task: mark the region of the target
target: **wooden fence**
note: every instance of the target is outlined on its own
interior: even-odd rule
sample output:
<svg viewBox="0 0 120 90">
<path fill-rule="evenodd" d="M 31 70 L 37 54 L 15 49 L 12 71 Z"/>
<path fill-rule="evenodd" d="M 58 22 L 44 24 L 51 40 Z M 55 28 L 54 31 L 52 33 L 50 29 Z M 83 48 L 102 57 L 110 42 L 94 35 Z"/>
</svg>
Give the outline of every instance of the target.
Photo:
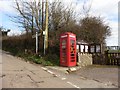
<svg viewBox="0 0 120 90">
<path fill-rule="evenodd" d="M 105 57 L 106 61 L 106 64 L 109 65 L 120 65 L 120 52 L 106 52 L 105 55 L 106 59 Z"/>
<path fill-rule="evenodd" d="M 92 55 L 93 60 L 93 64 L 107 65 L 116 65 L 120 66 L 120 52 L 110 52 L 106 51 L 105 54 L 103 54 L 97 53 Z"/>
</svg>

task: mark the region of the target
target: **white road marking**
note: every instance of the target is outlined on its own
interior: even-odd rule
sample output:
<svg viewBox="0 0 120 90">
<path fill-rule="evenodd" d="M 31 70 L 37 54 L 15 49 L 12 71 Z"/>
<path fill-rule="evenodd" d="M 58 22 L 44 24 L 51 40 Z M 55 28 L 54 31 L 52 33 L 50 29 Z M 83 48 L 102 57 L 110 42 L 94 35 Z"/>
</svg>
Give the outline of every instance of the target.
<svg viewBox="0 0 120 90">
<path fill-rule="evenodd" d="M 57 75 L 51 71 L 44 67 L 41 67 L 42 69 L 51 74 L 56 76 L 57 77 L 59 76 Z"/>
<path fill-rule="evenodd" d="M 66 80 L 66 78 L 61 78 L 62 80 Z"/>
<path fill-rule="evenodd" d="M 48 73 L 53 74 L 54 74 L 52 71 L 48 70 L 47 71 Z"/>
<path fill-rule="evenodd" d="M 46 70 L 48 69 L 44 67 L 40 67 L 44 70 Z"/>
<path fill-rule="evenodd" d="M 76 88 L 81 88 L 79 87 L 78 86 L 73 84 L 74 83 L 68 82 L 66 82 Z"/>
<path fill-rule="evenodd" d="M 41 67 L 41 68 L 49 73 L 58 77 L 59 76 L 60 79 L 60 75 L 56 75 L 56 74 L 44 67 Z M 79 87 L 76 85 L 75 85 L 72 83 L 68 81 L 67 83 L 71 85 L 76 88 L 81 88 Z M 62 80 L 66 80 L 66 78 L 61 78 Z"/>
<path fill-rule="evenodd" d="M 60 75 L 58 75 L 44 67 L 41 67 L 42 69 L 51 74 L 62 79 L 62 80 L 66 80 L 66 78 L 61 78 Z"/>
</svg>

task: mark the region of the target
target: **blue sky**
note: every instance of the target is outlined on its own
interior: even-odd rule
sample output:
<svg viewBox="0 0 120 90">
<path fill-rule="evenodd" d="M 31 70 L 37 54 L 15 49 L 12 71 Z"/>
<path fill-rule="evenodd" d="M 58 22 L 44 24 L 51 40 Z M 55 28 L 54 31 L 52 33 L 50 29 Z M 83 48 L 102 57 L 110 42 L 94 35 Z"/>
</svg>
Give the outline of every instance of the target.
<svg viewBox="0 0 120 90">
<path fill-rule="evenodd" d="M 16 13 L 13 7 L 12 8 L 13 3 L 12 0 L 10 1 L 5 0 L 1 0 L 0 3 L 0 26 L 2 26 L 7 29 L 11 29 L 11 32 L 7 33 L 10 35 L 17 35 L 21 33 L 21 30 L 16 26 L 18 25 L 10 20 L 13 20 L 9 17 L 16 14 Z"/>
<path fill-rule="evenodd" d="M 114 45 L 118 45 L 118 4 L 119 0 L 64 0 L 64 4 L 65 2 L 65 5 L 70 3 L 71 2 L 73 3 L 73 7 L 74 7 L 76 11 L 80 11 L 81 14 L 82 12 L 82 7 L 84 2 L 87 1 L 86 6 L 88 5 L 89 6 L 92 2 L 92 6 L 90 11 L 90 15 L 97 16 L 101 16 L 111 28 L 112 35 L 106 39 L 107 45 L 114 46 Z M 17 25 L 18 24 L 13 23 L 10 19 L 9 15 L 13 15 L 17 13 L 16 12 L 13 7 L 14 5 L 13 1 L 15 0 L 0 0 L 0 26 L 3 26 L 8 29 L 11 29 L 11 33 L 10 31 L 9 35 L 14 35 L 15 33 L 15 35 L 19 34 L 23 32 L 22 29 L 18 28 Z M 62 1 L 63 1 L 63 0 L 60 0 Z M 76 4 L 77 2 L 77 6 Z"/>
</svg>

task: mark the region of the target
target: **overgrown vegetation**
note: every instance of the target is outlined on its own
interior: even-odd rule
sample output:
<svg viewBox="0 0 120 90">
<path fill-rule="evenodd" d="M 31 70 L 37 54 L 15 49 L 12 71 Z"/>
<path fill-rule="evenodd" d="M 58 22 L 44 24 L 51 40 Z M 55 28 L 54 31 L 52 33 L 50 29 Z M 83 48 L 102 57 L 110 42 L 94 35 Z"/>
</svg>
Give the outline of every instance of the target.
<svg viewBox="0 0 120 90">
<path fill-rule="evenodd" d="M 25 49 L 31 50 L 28 52 L 31 53 L 29 52 L 35 53 L 33 52 L 35 49 L 35 44 L 34 46 L 35 42 L 35 39 L 32 39 L 31 34 L 25 35 L 27 34 L 25 34 L 18 36 L 4 37 L 2 39 L 2 46 L 3 50 L 7 50 L 8 51 L 13 53 L 11 54 L 15 54 L 14 55 L 20 52 L 25 52 Z"/>
<path fill-rule="evenodd" d="M 24 58 L 25 61 L 33 62 L 37 64 L 40 64 L 46 66 L 56 66 L 57 65 L 58 67 L 59 63 L 59 58 L 56 54 L 52 55 L 54 54 L 49 54 L 45 56 L 36 55 L 24 54 L 25 53 L 21 54 L 21 53 L 16 56 L 18 56 Z"/>
<path fill-rule="evenodd" d="M 51 66 L 55 65 L 59 65 L 59 55 L 55 53 L 54 49 L 45 56 L 42 55 L 42 51 L 43 51 L 41 47 L 40 50 L 42 50 L 37 56 L 35 53 L 35 39 L 31 38 L 31 34 L 27 35 L 27 38 L 25 34 L 24 35 L 16 36 L 9 37 L 3 38 L 2 43 L 3 43 L 2 48 L 3 50 L 8 51 L 13 55 L 23 58 L 27 61 L 33 62 L 37 64 L 48 65 L 53 65 Z"/>
</svg>

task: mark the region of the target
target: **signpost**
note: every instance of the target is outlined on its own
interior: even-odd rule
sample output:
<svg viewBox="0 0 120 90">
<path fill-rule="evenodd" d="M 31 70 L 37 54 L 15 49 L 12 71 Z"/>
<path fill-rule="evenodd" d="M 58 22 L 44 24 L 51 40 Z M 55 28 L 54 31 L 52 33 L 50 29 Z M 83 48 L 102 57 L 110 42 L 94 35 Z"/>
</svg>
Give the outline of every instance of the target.
<svg viewBox="0 0 120 90">
<path fill-rule="evenodd" d="M 36 32 L 36 54 L 38 54 L 38 32 Z"/>
<path fill-rule="evenodd" d="M 43 14 L 44 10 L 44 0 L 42 0 L 42 11 L 41 9 L 42 13 L 42 30 L 44 38 L 44 55 L 45 55 L 48 48 L 48 0 L 46 0 L 45 9 L 45 31 L 43 27 L 44 13 Z M 41 34 L 40 32 L 39 35 L 37 31 L 36 30 L 36 34 L 32 36 L 32 38 L 36 38 L 36 54 L 38 54 L 38 36 L 42 35 Z M 40 8 L 40 0 L 39 1 L 39 5 L 38 5 Z M 39 12 L 39 16 L 40 16 L 40 10 Z M 40 18 L 41 17 L 39 17 L 39 18 Z M 40 23 L 40 22 L 39 21 L 39 23 Z"/>
<path fill-rule="evenodd" d="M 44 56 L 45 54 L 45 31 L 43 31 L 44 41 Z"/>
<path fill-rule="evenodd" d="M 40 32 L 39 35 L 37 31 L 36 30 L 36 34 L 32 36 L 32 38 L 36 38 L 36 54 L 38 54 L 38 36 L 42 35 L 41 34 Z"/>
</svg>

